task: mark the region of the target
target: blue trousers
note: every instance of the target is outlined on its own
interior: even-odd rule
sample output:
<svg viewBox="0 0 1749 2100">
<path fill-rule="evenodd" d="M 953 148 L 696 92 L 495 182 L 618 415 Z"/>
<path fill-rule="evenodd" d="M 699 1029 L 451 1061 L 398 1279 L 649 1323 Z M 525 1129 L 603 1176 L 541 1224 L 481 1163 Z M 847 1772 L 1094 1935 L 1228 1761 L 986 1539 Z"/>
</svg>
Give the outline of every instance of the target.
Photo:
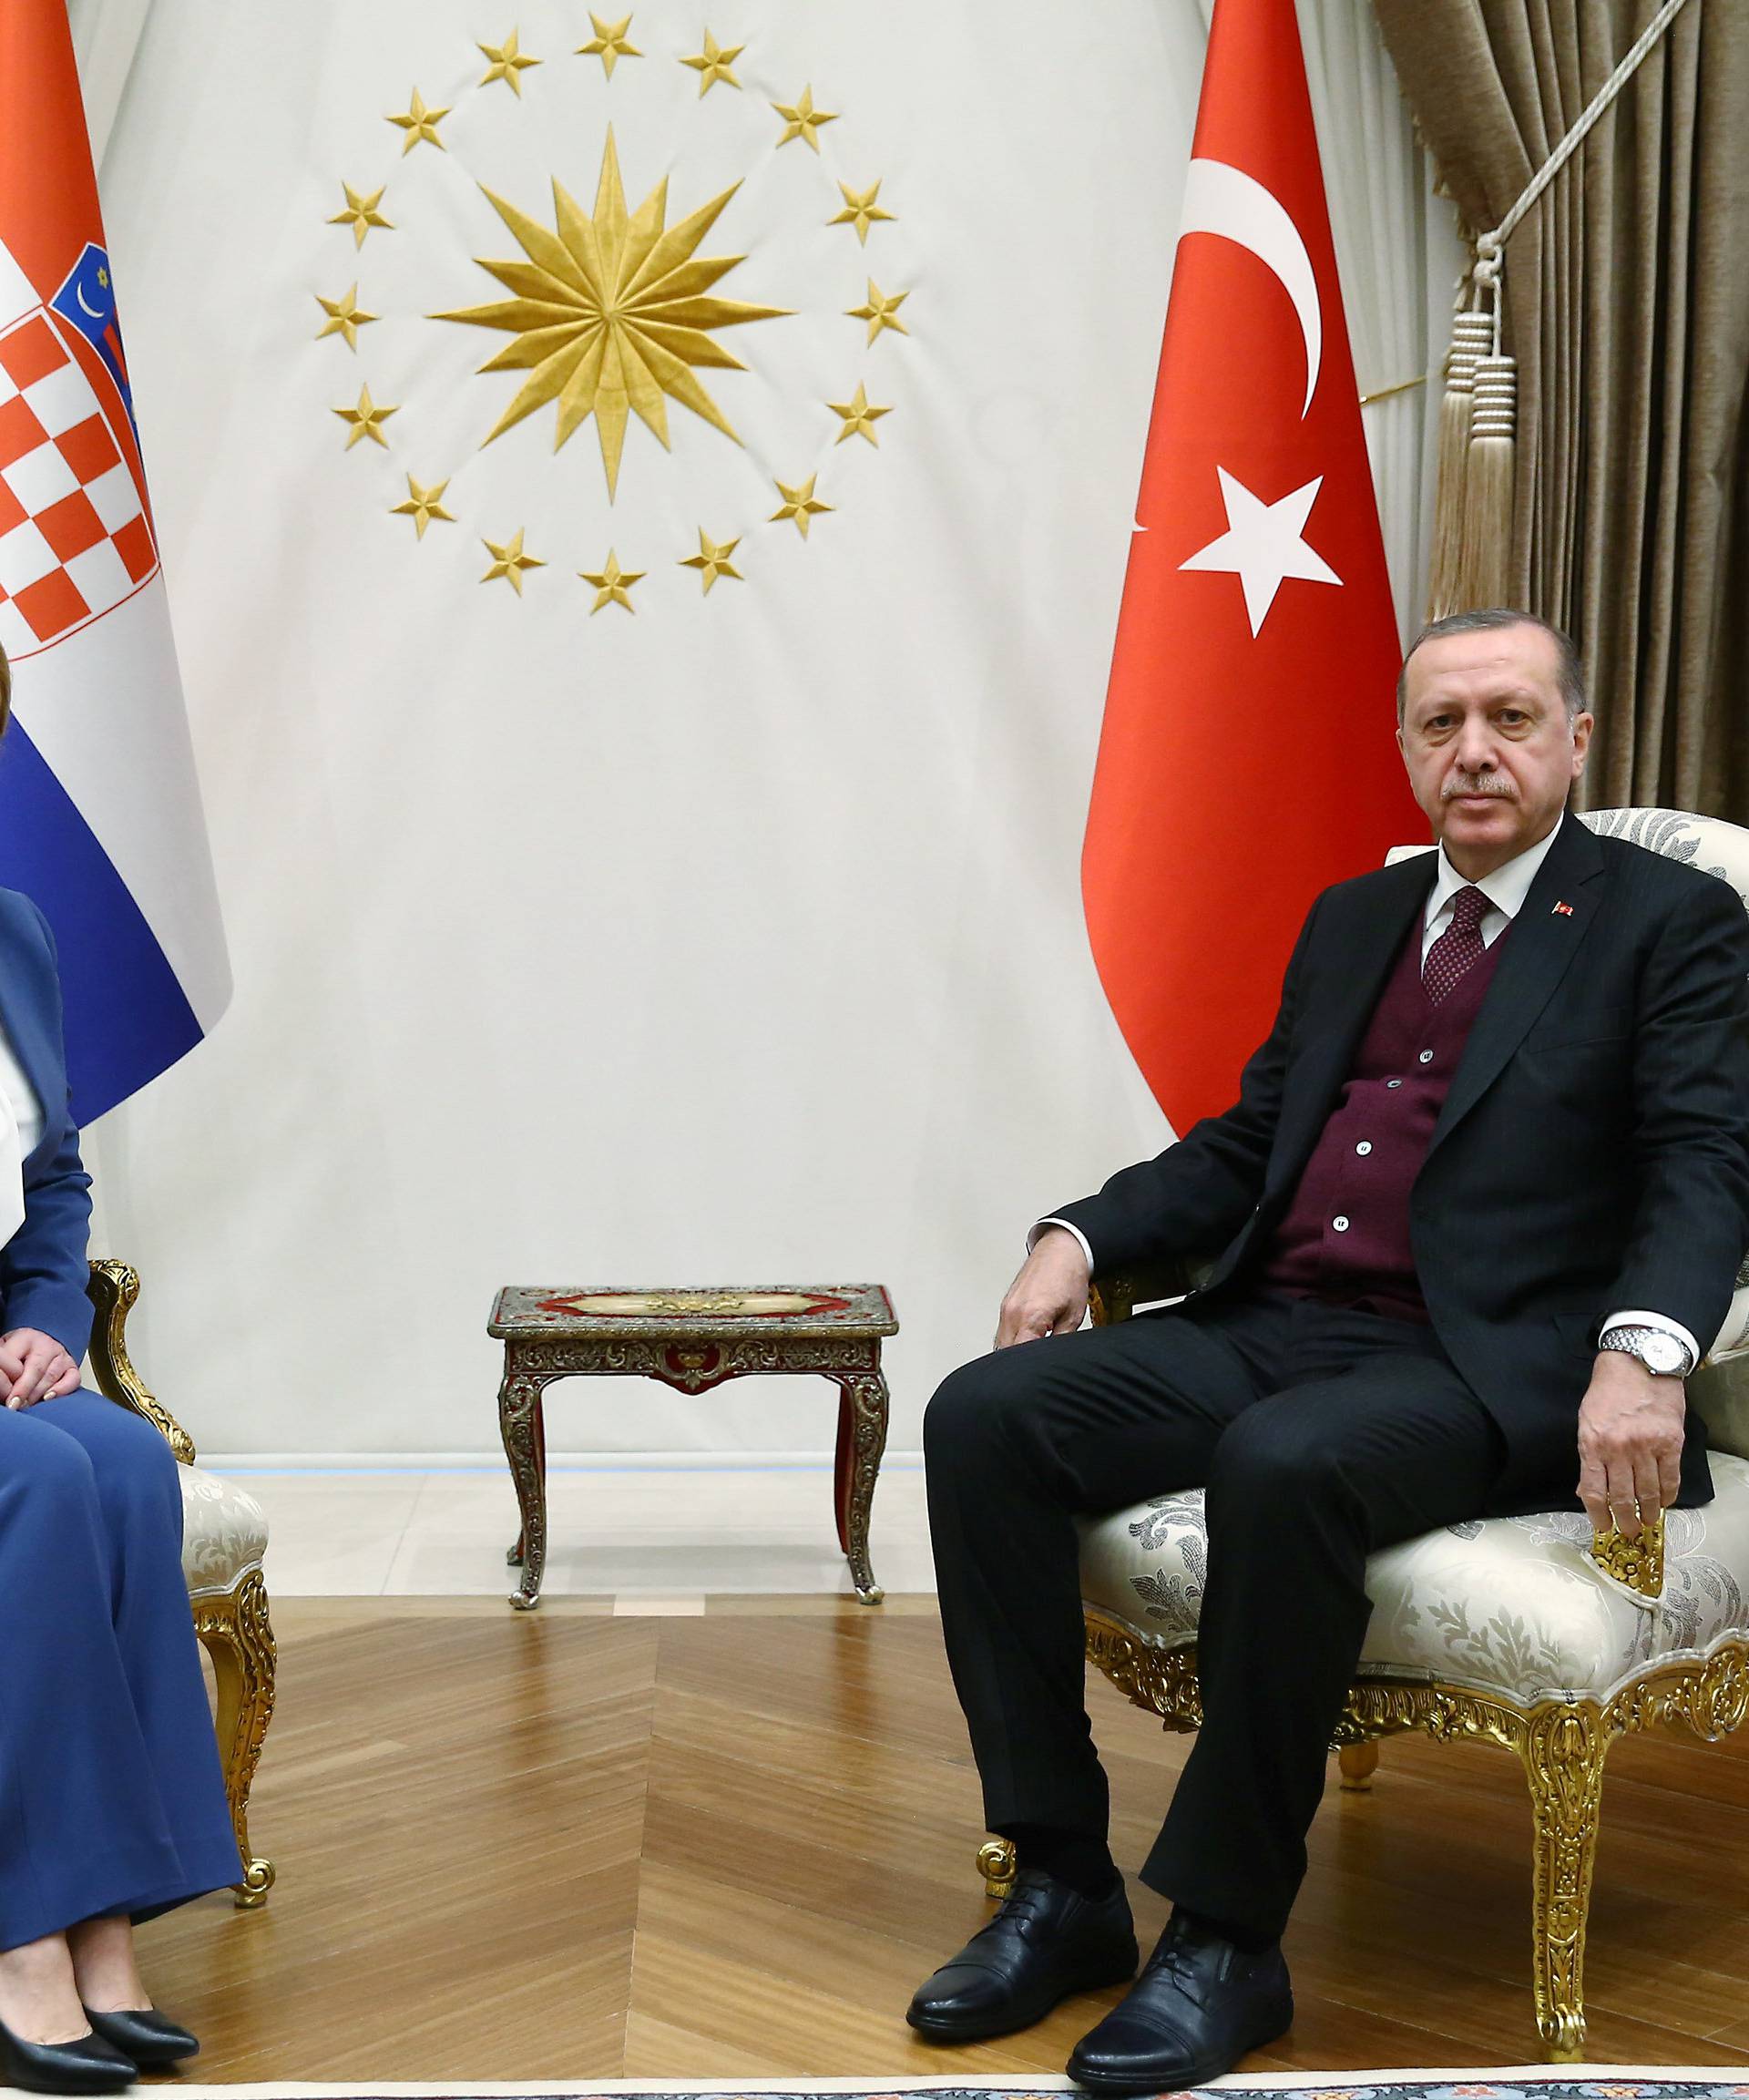
<svg viewBox="0 0 1749 2100">
<path fill-rule="evenodd" d="M 181 1567 L 182 1505 L 176 1458 L 154 1426 L 97 1394 L 82 1389 L 22 1411 L 0 1409 L 0 1949 L 10 1949 L 98 1914 L 148 1916 L 241 1877 Z"/>
</svg>

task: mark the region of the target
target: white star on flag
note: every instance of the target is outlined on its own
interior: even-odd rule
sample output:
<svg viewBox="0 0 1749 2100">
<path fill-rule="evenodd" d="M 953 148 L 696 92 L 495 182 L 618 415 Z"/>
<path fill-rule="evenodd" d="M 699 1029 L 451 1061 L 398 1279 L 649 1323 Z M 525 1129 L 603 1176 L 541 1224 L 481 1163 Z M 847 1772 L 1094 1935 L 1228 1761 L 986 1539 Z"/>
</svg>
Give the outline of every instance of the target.
<svg viewBox="0 0 1749 2100">
<path fill-rule="evenodd" d="M 1181 563 L 1180 569 L 1232 573 L 1241 577 L 1252 636 L 1259 634 L 1283 581 L 1289 577 L 1340 586 L 1342 579 L 1303 538 L 1303 530 L 1324 478 L 1320 476 L 1272 505 L 1263 503 L 1224 468 L 1216 466 L 1230 529 Z"/>
</svg>

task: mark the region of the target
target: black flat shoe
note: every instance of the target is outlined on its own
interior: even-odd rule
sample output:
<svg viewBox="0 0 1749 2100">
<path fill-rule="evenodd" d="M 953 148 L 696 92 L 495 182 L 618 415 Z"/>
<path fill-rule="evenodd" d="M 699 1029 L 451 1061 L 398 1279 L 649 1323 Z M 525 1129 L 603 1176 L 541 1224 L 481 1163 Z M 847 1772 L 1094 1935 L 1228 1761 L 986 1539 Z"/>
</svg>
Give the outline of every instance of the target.
<svg viewBox="0 0 1749 2100">
<path fill-rule="evenodd" d="M 200 2044 L 192 2033 L 152 2008 L 98 2013 L 86 2007 L 85 2012 L 96 2034 L 142 2069 L 161 2067 L 198 2054 Z"/>
<path fill-rule="evenodd" d="M 1151 2095 L 1202 2085 L 1229 2071 L 1243 2055 L 1278 2037 L 1293 2023 L 1294 2005 L 1288 1972 L 1278 1945 L 1253 1954 L 1199 1925 L 1174 1918 L 1130 1992 L 1078 2045 L 1066 2065 L 1068 2076 L 1100 2096 Z"/>
<path fill-rule="evenodd" d="M 0 2023 L 0 2082 L 27 2091 L 55 2094 L 87 2095 L 117 2092 L 130 2085 L 137 2074 L 134 2063 L 95 2033 L 60 2044 L 34 2043 L 16 2036 Z"/>
<path fill-rule="evenodd" d="M 1035 2023 L 1068 1995 L 1129 1981 L 1140 1958 L 1128 1900 L 1121 1883 L 1104 1900 L 1090 1900 L 1037 1870 L 1021 1871 L 995 1917 L 947 1963 L 918 1987 L 905 2016 L 911 2027 L 930 2042 L 965 2043 L 1004 2034 Z"/>
</svg>

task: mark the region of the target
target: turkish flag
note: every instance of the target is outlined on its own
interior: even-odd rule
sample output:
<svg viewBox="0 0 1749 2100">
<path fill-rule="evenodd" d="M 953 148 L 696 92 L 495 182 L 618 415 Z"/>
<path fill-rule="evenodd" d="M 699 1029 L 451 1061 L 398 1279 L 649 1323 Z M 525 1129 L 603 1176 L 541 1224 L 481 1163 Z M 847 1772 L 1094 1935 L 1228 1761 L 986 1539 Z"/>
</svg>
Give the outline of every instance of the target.
<svg viewBox="0 0 1749 2100">
<path fill-rule="evenodd" d="M 1401 652 L 1353 372 L 1294 0 L 1216 0 L 1083 854 L 1083 896 L 1092 950 L 1109 1001 L 1137 1062 L 1175 1130 L 1234 1101 L 1243 1061 L 1268 1033 L 1292 944 L 1314 896 L 1326 884 L 1378 865 L 1389 845 L 1426 835 L 1394 743 L 1394 684 Z"/>
</svg>

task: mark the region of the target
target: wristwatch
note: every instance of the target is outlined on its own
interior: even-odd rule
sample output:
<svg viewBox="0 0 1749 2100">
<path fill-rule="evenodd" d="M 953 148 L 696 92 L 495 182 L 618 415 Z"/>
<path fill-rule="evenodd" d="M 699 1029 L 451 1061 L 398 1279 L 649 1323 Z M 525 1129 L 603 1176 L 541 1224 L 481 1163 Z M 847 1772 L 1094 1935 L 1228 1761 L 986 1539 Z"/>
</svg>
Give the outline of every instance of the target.
<svg viewBox="0 0 1749 2100">
<path fill-rule="evenodd" d="M 1639 1325 L 1619 1325 L 1609 1329 L 1600 1337 L 1599 1350 L 1614 1350 L 1633 1355 L 1655 1376 L 1685 1378 L 1693 1367 L 1690 1351 L 1683 1342 L 1664 1330 Z"/>
</svg>

